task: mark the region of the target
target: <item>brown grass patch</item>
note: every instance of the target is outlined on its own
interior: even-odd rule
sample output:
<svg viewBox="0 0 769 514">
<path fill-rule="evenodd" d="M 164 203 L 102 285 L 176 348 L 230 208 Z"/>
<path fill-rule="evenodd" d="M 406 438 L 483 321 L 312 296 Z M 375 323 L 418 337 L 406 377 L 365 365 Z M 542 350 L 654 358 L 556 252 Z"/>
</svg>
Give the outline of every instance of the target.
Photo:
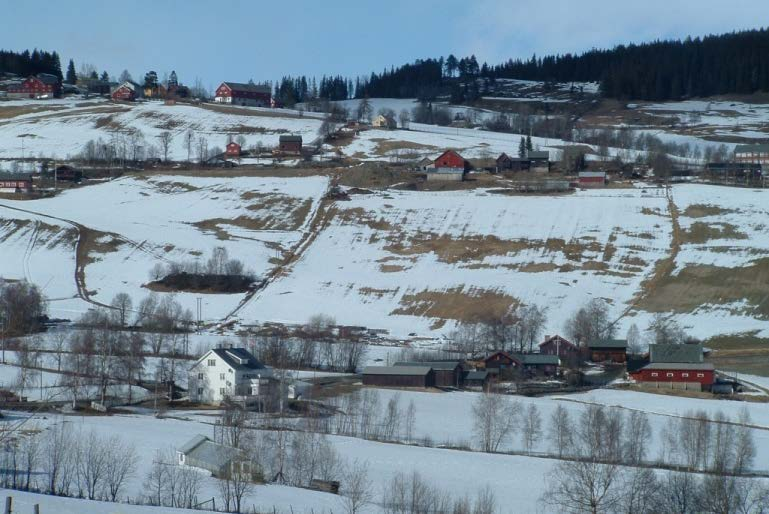
<svg viewBox="0 0 769 514">
<path fill-rule="evenodd" d="M 352 225 L 355 224 L 363 224 L 374 230 L 385 231 L 392 231 L 396 229 L 387 221 L 381 217 L 375 218 L 372 212 L 366 210 L 360 207 L 348 209 L 338 209 L 333 207 L 328 210 L 334 218 L 339 220 L 344 224 Z"/>
<path fill-rule="evenodd" d="M 240 124 L 236 125 L 232 125 L 215 127 L 215 132 L 238 134 L 284 134 L 290 132 L 285 129 L 267 129 L 262 127 Z"/>
<path fill-rule="evenodd" d="M 441 262 L 452 263 L 482 260 L 489 256 L 514 254 L 527 248 L 530 244 L 524 240 L 502 240 L 495 236 L 469 236 L 459 239 L 446 235 L 439 235 L 431 233 L 423 232 L 403 240 L 397 240 L 389 237 L 390 242 L 384 249 L 398 255 L 409 255 L 431 253 L 435 253 Z"/>
<path fill-rule="evenodd" d="M 166 194 L 176 194 L 180 192 L 190 192 L 197 191 L 200 189 L 186 182 L 170 181 L 151 181 L 157 191 Z"/>
<path fill-rule="evenodd" d="M 396 150 L 419 150 L 434 151 L 439 149 L 432 145 L 423 144 L 414 142 L 404 141 L 394 141 L 389 139 L 379 138 L 372 138 L 371 141 L 378 143 L 374 150 L 374 153 L 379 156 L 385 156 L 390 152 Z"/>
<path fill-rule="evenodd" d="M 380 298 L 387 296 L 392 296 L 398 293 L 398 289 L 380 289 L 369 287 L 362 287 L 358 289 L 359 293 L 366 296 L 374 296 Z"/>
<path fill-rule="evenodd" d="M 683 216 L 694 218 L 698 218 L 712 216 L 716 216 L 735 212 L 734 210 L 728 209 L 713 205 L 705 204 L 693 204 L 684 209 Z"/>
<path fill-rule="evenodd" d="M 466 292 L 460 287 L 442 291 L 433 291 L 427 290 L 417 293 L 407 294 L 402 297 L 400 302 L 401 306 L 390 313 L 392 315 L 406 315 L 465 321 L 475 321 L 493 318 L 498 318 L 520 305 L 520 300 L 498 291 L 475 288 L 469 288 Z"/>
<path fill-rule="evenodd" d="M 380 272 L 387 273 L 391 273 L 405 271 L 403 270 L 409 269 L 403 265 L 381 264 L 379 268 Z"/>
<path fill-rule="evenodd" d="M 33 105 L 11 106 L 2 106 L 0 103 L 0 119 L 10 119 L 19 116 L 39 112 L 45 112 L 47 111 L 52 112 L 67 109 L 63 106 L 45 105 Z"/>
<path fill-rule="evenodd" d="M 674 276 L 668 276 L 661 280 L 652 294 L 638 303 L 641 308 L 651 312 L 691 312 L 705 304 L 723 305 L 744 300 L 750 305 L 742 313 L 769 320 L 769 297 L 767 293 L 769 281 L 769 257 L 754 261 L 750 266 L 735 268 L 728 268 L 709 265 L 689 265 Z"/>
<path fill-rule="evenodd" d="M 666 214 L 661 211 L 660 209 L 656 208 L 642 207 L 641 211 L 641 214 L 648 215 L 661 216 L 665 216 L 666 218 Z"/>
<path fill-rule="evenodd" d="M 737 226 L 727 223 L 707 223 L 698 221 L 693 223 L 689 228 L 681 231 L 681 242 L 685 244 L 703 244 L 714 239 L 748 239 L 747 235 L 737 230 Z"/>
</svg>

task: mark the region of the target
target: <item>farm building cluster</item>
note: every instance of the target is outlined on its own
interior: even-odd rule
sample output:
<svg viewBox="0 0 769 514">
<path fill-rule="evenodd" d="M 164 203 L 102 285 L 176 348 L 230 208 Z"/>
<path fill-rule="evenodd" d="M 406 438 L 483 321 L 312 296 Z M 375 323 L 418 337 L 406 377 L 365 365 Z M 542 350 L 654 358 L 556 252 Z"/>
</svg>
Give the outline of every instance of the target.
<svg viewBox="0 0 769 514">
<path fill-rule="evenodd" d="M 729 380 L 717 378 L 713 364 L 703 361 L 707 351 L 701 343 L 651 344 L 648 351 L 640 355 L 629 354 L 627 340 L 617 339 L 601 339 L 582 344 L 574 343 L 559 335 L 547 336 L 533 352 L 493 351 L 481 356 L 454 360 L 399 362 L 385 366 L 368 366 L 362 372 L 363 384 L 376 387 L 474 389 L 488 390 L 492 386 L 507 383 L 552 383 L 559 380 L 571 384 L 604 384 L 595 380 L 599 374 L 614 379 L 625 376 L 642 388 L 706 391 L 717 393 L 732 393 L 736 384 Z"/>
</svg>

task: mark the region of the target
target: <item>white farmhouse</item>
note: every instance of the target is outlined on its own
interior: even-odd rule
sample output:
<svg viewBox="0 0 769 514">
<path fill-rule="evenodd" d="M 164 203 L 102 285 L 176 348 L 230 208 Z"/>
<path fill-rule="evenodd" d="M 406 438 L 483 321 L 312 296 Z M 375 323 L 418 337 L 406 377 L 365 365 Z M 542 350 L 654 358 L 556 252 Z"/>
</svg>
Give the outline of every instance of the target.
<svg viewBox="0 0 769 514">
<path fill-rule="evenodd" d="M 260 362 L 247 350 L 243 348 L 217 348 L 209 351 L 200 358 L 189 370 L 188 384 L 191 402 L 214 403 L 219 403 L 228 398 L 241 399 L 245 397 L 257 397 L 266 391 L 259 391 L 268 387 L 272 374 L 272 368 L 266 366 Z"/>
</svg>

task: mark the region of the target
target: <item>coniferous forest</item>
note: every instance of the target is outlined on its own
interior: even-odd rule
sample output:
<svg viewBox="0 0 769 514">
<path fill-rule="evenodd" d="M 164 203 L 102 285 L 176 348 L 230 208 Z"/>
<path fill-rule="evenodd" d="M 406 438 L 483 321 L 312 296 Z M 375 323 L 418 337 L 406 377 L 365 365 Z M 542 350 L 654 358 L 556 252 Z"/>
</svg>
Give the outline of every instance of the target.
<svg viewBox="0 0 769 514">
<path fill-rule="evenodd" d="M 35 49 L 31 52 L 28 50 L 17 52 L 0 50 L 0 72 L 12 73 L 21 76 L 26 76 L 41 73 L 46 73 L 58 76 L 60 80 L 63 78 L 59 56 L 56 51 L 50 52 Z"/>
</svg>

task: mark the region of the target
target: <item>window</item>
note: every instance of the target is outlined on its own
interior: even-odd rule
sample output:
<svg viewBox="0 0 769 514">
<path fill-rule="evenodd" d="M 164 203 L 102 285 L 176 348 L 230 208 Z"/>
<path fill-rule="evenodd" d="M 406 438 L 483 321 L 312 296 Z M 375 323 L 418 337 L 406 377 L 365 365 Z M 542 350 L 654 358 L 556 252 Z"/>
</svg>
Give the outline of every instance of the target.
<svg viewBox="0 0 769 514">
<path fill-rule="evenodd" d="M 704 376 L 704 373 L 697 373 L 697 377 L 700 378 L 704 378 L 705 374 Z"/>
<path fill-rule="evenodd" d="M 670 372 L 669 372 L 665 375 L 668 377 L 674 377 L 674 373 Z"/>
<path fill-rule="evenodd" d="M 203 380 L 204 378 L 204 373 L 198 373 L 198 378 L 199 380 Z"/>
<path fill-rule="evenodd" d="M 658 373 L 656 372 L 652 372 L 651 375 L 653 377 L 658 377 Z"/>
<path fill-rule="evenodd" d="M 198 388 L 197 391 L 198 396 L 202 396 L 203 394 L 203 390 L 202 388 Z"/>
<path fill-rule="evenodd" d="M 232 368 L 229 368 L 228 371 L 229 373 L 233 373 L 233 372 Z"/>
<path fill-rule="evenodd" d="M 682 373 L 682 377 L 684 378 L 688 378 L 689 377 L 689 373 Z"/>
<path fill-rule="evenodd" d="M 209 359 L 207 365 L 211 367 L 216 365 L 216 360 L 214 359 Z"/>
<path fill-rule="evenodd" d="M 220 373 L 220 380 L 225 380 L 225 373 Z"/>
<path fill-rule="evenodd" d="M 220 389 L 220 395 L 224 396 L 225 394 L 226 389 L 223 387 L 221 388 Z"/>
</svg>

